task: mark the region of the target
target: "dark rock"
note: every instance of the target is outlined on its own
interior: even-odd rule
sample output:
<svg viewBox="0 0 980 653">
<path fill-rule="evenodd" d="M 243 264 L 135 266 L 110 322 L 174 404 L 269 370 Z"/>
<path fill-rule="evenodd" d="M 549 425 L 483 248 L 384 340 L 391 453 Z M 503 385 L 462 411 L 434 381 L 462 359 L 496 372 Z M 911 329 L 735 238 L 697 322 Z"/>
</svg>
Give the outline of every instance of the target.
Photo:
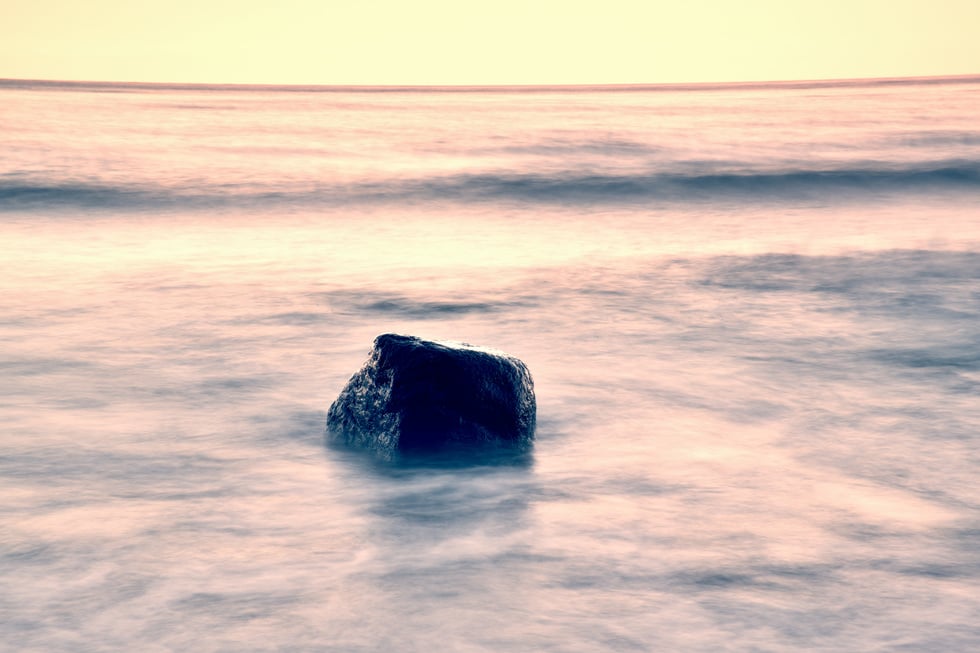
<svg viewBox="0 0 980 653">
<path fill-rule="evenodd" d="M 353 376 L 329 409 L 327 421 L 328 436 L 335 442 L 373 450 L 389 460 L 403 453 L 421 453 L 460 446 L 503 446 L 520 451 L 529 449 L 534 436 L 536 409 L 532 378 L 523 362 L 506 354 L 465 344 L 428 341 L 412 336 L 385 334 L 375 338 L 374 347 L 364 367 Z"/>
</svg>

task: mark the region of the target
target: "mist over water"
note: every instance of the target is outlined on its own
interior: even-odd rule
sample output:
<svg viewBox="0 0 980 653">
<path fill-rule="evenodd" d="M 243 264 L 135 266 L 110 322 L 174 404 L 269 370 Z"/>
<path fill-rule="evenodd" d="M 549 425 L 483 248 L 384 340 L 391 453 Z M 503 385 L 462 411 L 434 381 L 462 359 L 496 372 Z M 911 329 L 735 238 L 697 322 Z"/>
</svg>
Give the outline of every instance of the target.
<svg viewBox="0 0 980 653">
<path fill-rule="evenodd" d="M 0 84 L 0 643 L 0 650 L 401 651 L 960 651 L 980 646 L 980 118 L 980 82 L 947 83 L 498 92 L 343 92 Z M 529 460 L 383 462 L 324 443 L 326 409 L 384 331 L 502 348 L 528 363 L 539 399 L 537 440 Z"/>
</svg>

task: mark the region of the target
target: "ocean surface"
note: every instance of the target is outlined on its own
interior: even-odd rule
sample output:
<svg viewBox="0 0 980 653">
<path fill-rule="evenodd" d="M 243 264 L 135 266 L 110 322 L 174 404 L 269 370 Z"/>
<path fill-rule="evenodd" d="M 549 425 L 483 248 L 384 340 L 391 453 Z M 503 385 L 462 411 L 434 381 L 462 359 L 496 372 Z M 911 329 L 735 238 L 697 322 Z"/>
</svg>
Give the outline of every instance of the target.
<svg viewBox="0 0 980 653">
<path fill-rule="evenodd" d="M 980 78 L 667 87 L 458 89 L 210 87 L 0 81 L 0 651 L 590 652 L 607 651 L 980 651 Z M 325 411 L 385 331 L 499 348 L 525 361 L 535 378 L 539 425 L 532 456 L 522 464 L 389 464 L 325 444 Z"/>
</svg>

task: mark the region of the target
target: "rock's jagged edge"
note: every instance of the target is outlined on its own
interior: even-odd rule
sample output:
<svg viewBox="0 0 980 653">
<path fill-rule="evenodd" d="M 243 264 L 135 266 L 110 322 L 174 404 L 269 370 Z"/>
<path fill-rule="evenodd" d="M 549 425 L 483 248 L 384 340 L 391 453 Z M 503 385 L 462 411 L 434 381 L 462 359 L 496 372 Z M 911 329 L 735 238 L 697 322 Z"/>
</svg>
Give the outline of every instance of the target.
<svg viewBox="0 0 980 653">
<path fill-rule="evenodd" d="M 429 341 L 412 336 L 384 334 L 377 337 L 367 362 L 348 382 L 328 411 L 327 438 L 334 443 L 374 451 L 380 458 L 391 460 L 403 455 L 450 448 L 503 448 L 515 452 L 528 451 L 533 443 L 536 415 L 533 381 L 524 362 L 504 353 L 460 343 Z"/>
</svg>

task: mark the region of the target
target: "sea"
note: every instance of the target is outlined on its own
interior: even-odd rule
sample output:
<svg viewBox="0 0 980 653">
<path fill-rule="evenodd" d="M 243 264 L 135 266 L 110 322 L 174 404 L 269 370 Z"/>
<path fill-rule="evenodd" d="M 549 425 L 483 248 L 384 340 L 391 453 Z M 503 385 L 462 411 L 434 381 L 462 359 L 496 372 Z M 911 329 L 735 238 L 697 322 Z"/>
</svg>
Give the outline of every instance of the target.
<svg viewBox="0 0 980 653">
<path fill-rule="evenodd" d="M 980 77 L 780 83 L 583 87 L 278 87 L 0 81 L 0 650 L 42 652 L 557 652 L 980 651 Z M 534 450 L 521 462 L 484 459 L 391 462 L 329 444 L 326 411 L 383 332 L 501 349 L 528 364 L 538 399 Z"/>
</svg>

